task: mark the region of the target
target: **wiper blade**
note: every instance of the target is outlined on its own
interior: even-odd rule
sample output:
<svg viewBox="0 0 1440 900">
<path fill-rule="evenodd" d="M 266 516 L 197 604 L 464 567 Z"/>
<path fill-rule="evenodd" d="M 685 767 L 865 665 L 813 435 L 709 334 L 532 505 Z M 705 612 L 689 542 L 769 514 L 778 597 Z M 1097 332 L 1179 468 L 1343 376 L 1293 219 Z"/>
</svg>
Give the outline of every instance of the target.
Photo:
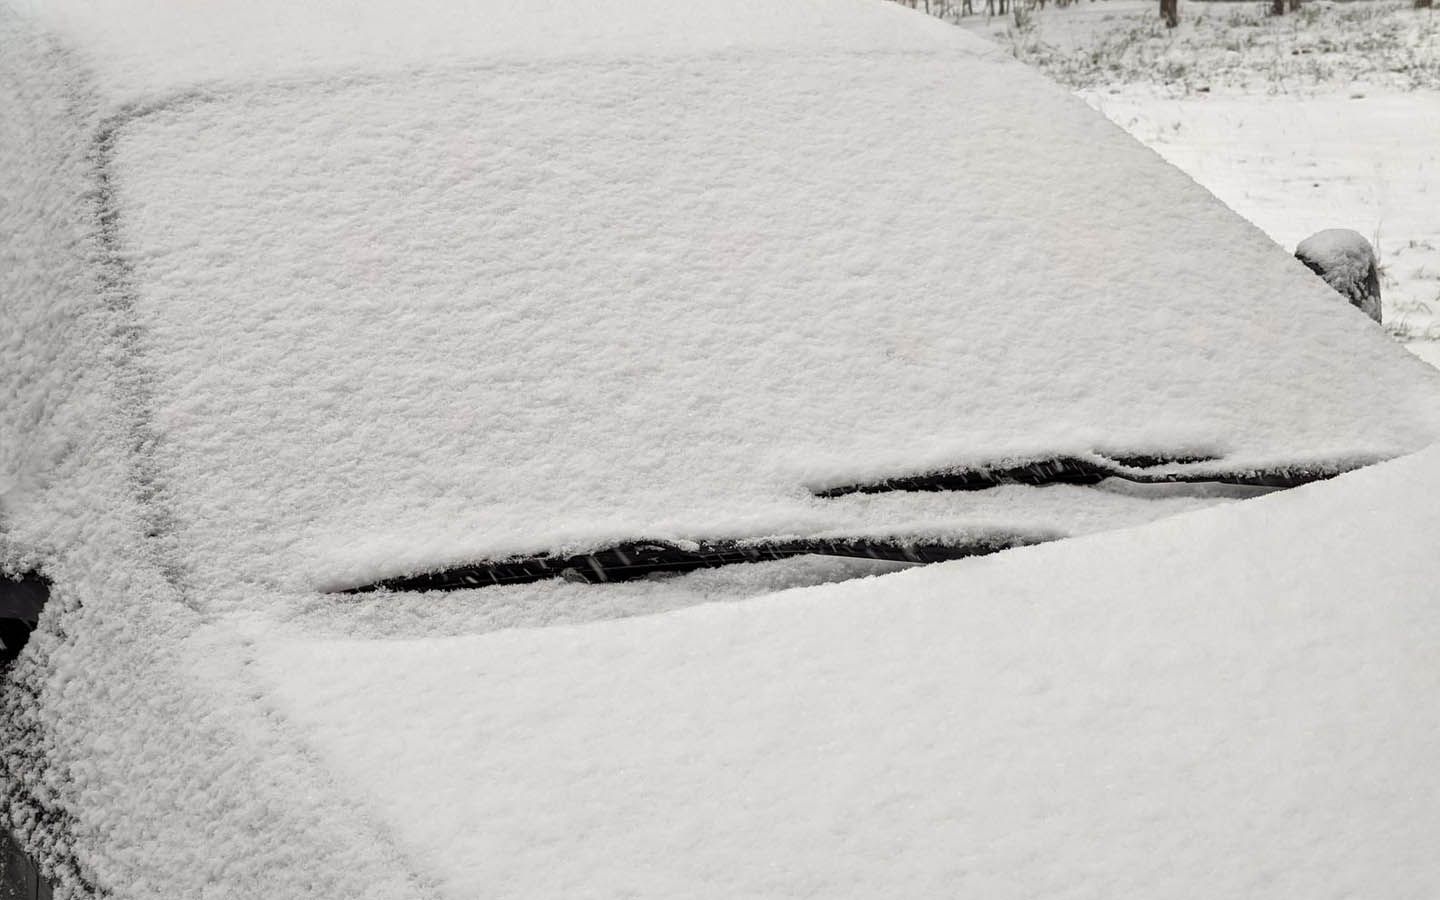
<svg viewBox="0 0 1440 900">
<path fill-rule="evenodd" d="M 991 534 L 960 542 L 919 542 L 866 538 L 804 538 L 765 540 L 688 542 L 632 541 L 589 553 L 573 555 L 540 555 L 471 564 L 437 572 L 397 577 L 339 592 L 351 594 L 379 591 L 449 591 L 560 578 L 594 584 L 627 581 L 658 574 L 681 573 L 736 564 L 763 562 L 808 555 L 819 555 L 923 564 L 988 554 L 1015 547 L 1034 544 L 1059 537 L 1051 534 L 1006 532 Z"/>
<path fill-rule="evenodd" d="M 1186 457 L 1136 456 L 1110 457 L 1097 455 L 1093 457 L 1067 456 L 1003 465 L 952 469 L 813 490 L 816 497 L 830 498 L 859 493 L 969 491 L 985 490 L 1005 485 L 1043 486 L 1056 484 L 1095 485 L 1109 477 L 1141 484 L 1218 484 L 1278 488 L 1288 488 L 1337 476 L 1343 469 L 1295 467 L 1248 471 L 1194 468 L 1192 464 L 1219 461 L 1214 457 L 1194 456 Z M 1169 466 L 1188 466 L 1181 471 L 1147 471 Z"/>
<path fill-rule="evenodd" d="M 918 541 L 895 538 L 790 538 L 685 542 L 634 540 L 584 554 L 562 555 L 548 553 L 466 564 L 441 571 L 393 577 L 335 593 L 448 591 L 533 582 L 555 578 L 590 583 L 620 582 L 657 575 L 811 555 L 882 560 L 919 564 L 982 555 L 1063 537 L 1056 532 L 993 532 L 966 540 Z M 1111 477 L 1139 484 L 1218 484 L 1283 489 L 1336 476 L 1344 469 L 1295 468 L 1243 471 L 1204 468 L 1201 464 L 1219 462 L 1219 457 L 1191 454 L 1104 454 L 1096 453 L 942 471 L 815 489 L 811 493 L 822 498 L 889 492 L 979 491 L 1004 485 L 1095 485 Z"/>
</svg>

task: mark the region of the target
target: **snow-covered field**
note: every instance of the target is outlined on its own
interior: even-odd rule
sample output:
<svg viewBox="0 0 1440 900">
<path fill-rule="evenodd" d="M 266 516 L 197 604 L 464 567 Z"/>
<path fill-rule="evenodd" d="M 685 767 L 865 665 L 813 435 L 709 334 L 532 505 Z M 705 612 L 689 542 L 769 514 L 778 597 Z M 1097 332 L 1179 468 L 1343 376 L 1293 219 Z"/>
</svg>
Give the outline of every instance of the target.
<svg viewBox="0 0 1440 900">
<path fill-rule="evenodd" d="M 1029 19 L 969 17 L 962 24 L 1005 45 L 1020 57 L 1077 90 L 1088 102 L 1291 250 L 1306 236 L 1326 227 L 1349 227 L 1370 237 L 1381 257 L 1386 329 L 1422 358 L 1440 361 L 1440 228 L 1440 15 L 1399 2 L 1311 3 L 1294 16 L 1269 17 L 1260 3 L 1188 3 L 1181 6 L 1181 26 L 1171 32 L 1159 20 L 1155 4 L 1144 0 L 1103 0 L 1031 12 Z"/>
</svg>

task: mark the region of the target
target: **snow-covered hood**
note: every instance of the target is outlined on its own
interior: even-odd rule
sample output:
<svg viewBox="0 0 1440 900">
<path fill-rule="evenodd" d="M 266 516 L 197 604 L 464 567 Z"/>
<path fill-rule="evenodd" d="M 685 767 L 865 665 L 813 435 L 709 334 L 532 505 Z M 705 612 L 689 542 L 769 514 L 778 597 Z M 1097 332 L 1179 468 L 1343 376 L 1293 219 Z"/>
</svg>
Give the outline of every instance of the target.
<svg viewBox="0 0 1440 900">
<path fill-rule="evenodd" d="M 1433 700 L 1440 687 L 1440 583 L 1433 536 L 1440 530 L 1440 451 L 1434 451 L 1276 495 L 1150 525 L 895 575 L 616 622 L 412 641 L 268 641 L 255 654 L 271 693 L 340 780 L 444 896 L 549 897 L 1201 897 L 1433 896 L 1440 887 L 1433 837 L 1440 832 L 1440 720 Z"/>
</svg>

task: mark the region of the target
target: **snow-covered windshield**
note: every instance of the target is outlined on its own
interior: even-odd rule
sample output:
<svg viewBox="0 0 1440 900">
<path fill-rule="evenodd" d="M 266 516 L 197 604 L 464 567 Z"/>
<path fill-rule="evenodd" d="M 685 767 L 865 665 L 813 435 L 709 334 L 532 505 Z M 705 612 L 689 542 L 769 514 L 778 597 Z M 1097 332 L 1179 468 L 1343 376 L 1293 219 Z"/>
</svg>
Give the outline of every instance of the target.
<svg viewBox="0 0 1440 900">
<path fill-rule="evenodd" d="M 754 55 L 486 67 L 229 92 L 161 104 L 121 124 L 110 153 L 120 237 L 155 386 L 157 449 L 175 515 L 200 567 L 292 584 L 353 583 L 474 559 L 649 539 L 716 539 L 782 535 L 1047 527 L 1084 511 L 1021 510 L 1013 500 L 966 497 L 901 508 L 896 500 L 815 497 L 826 488 L 1005 460 L 1093 453 L 1217 456 L 1225 466 L 1350 465 L 1419 445 L 1436 425 L 1416 408 L 1412 373 L 1367 322 L 1218 202 L 1079 103 L 1011 67 L 957 53 Z"/>
</svg>

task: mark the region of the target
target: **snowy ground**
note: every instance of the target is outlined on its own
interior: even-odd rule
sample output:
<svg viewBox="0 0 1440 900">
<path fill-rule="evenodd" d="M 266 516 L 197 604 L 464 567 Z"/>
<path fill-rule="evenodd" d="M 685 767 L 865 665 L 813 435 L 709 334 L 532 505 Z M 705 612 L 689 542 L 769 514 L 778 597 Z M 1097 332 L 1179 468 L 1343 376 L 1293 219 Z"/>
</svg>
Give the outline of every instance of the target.
<svg viewBox="0 0 1440 900">
<path fill-rule="evenodd" d="M 1311 3 L 1297 15 L 1273 19 L 1259 3 L 1186 3 L 1181 6 L 1182 25 L 1170 32 L 1159 20 L 1155 4 L 1144 0 L 1094 0 L 1066 7 L 1031 11 L 1029 18 L 969 16 L 961 25 L 1001 42 L 1023 59 L 1072 87 L 1094 107 L 1191 176 L 1289 250 L 1310 233 L 1329 227 L 1354 228 L 1373 240 L 1381 256 L 1386 328 L 1422 358 L 1440 364 L 1440 227 L 1440 13 L 1413 9 L 1404 2 Z"/>
</svg>

